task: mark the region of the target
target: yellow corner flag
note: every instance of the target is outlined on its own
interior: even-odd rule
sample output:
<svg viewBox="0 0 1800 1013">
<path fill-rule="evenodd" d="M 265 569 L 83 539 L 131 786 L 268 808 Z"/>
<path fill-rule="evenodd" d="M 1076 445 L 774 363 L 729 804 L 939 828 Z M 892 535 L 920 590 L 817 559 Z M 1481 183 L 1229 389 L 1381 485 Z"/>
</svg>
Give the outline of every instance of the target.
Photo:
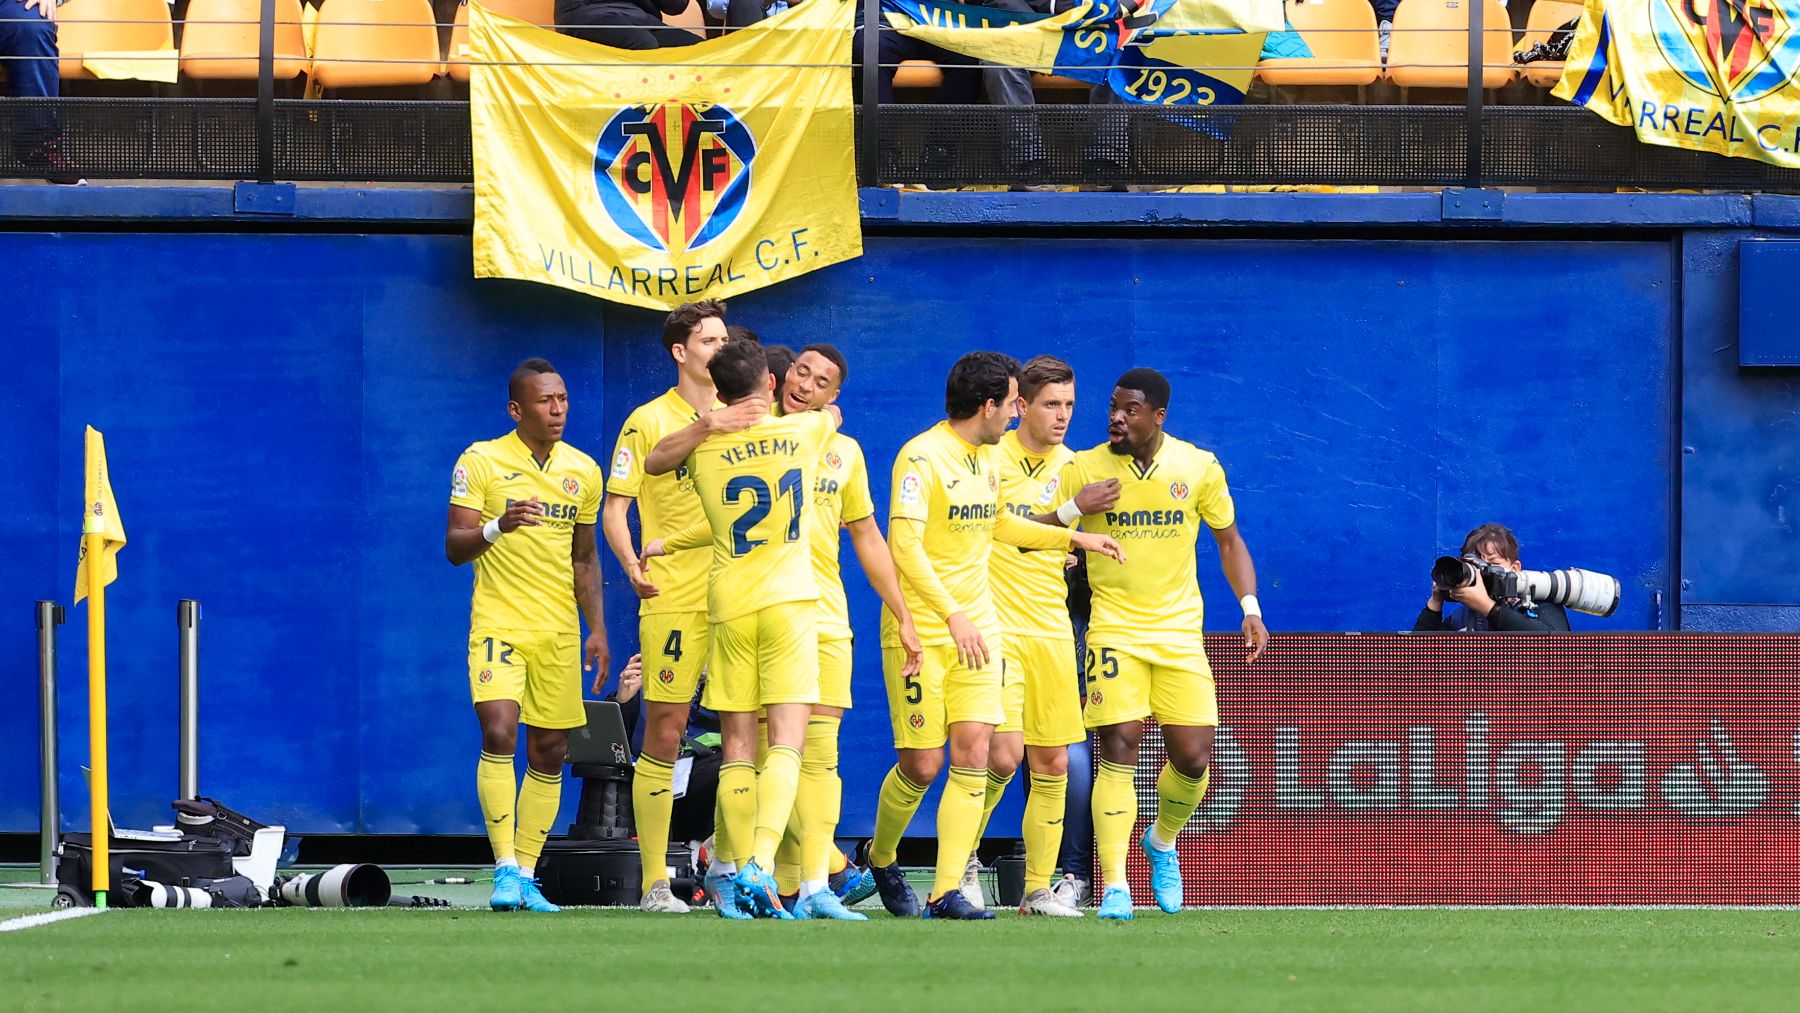
<svg viewBox="0 0 1800 1013">
<path fill-rule="evenodd" d="M 855 180 L 850 56 L 854 0 L 810 0 L 756 25 L 690 46 L 636 52 L 603 47 L 470 6 L 471 123 L 475 177 L 474 274 L 540 282 L 635 306 L 658 309 L 755 290 L 862 254 L 861 223 Z"/>
<path fill-rule="evenodd" d="M 89 535 L 99 535 L 98 586 L 110 585 L 117 577 L 116 554 L 126 543 L 127 539 L 112 491 L 102 434 L 89 425 L 86 429 L 85 444 L 83 539 L 77 566 L 74 600 L 79 604 L 89 593 L 88 555 Z"/>
<path fill-rule="evenodd" d="M 115 555 L 127 540 L 111 487 L 102 434 L 89 425 L 85 434 L 85 452 L 82 547 L 78 560 L 75 602 L 88 598 L 88 635 L 91 828 L 93 852 L 92 886 L 96 907 L 105 908 L 110 881 L 110 836 L 106 685 L 105 588 L 117 578 Z"/>
</svg>

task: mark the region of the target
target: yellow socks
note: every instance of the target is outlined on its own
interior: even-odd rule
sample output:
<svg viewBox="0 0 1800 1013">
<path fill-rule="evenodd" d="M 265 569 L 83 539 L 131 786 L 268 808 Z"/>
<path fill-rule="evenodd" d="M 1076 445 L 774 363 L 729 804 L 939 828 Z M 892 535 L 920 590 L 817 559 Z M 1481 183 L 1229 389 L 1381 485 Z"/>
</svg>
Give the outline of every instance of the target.
<svg viewBox="0 0 1800 1013">
<path fill-rule="evenodd" d="M 835 846 L 834 837 L 841 810 L 841 784 L 837 771 L 839 760 L 838 747 L 839 717 L 814 716 L 809 721 L 800 771 L 800 781 L 796 809 L 799 818 L 801 882 L 817 885 L 829 879 L 833 852 L 841 854 Z"/>
<path fill-rule="evenodd" d="M 717 806 L 715 826 L 715 847 L 719 859 L 733 867 L 747 860 L 754 836 L 757 802 L 756 798 L 757 778 L 755 766 L 750 761 L 732 761 L 721 764 L 717 794 Z"/>
<path fill-rule="evenodd" d="M 986 796 L 988 772 L 984 770 L 952 766 L 938 805 L 937 818 L 938 849 L 935 876 L 929 899 L 934 900 L 959 887 L 969 857 L 974 851 Z"/>
<path fill-rule="evenodd" d="M 1166 761 L 1156 781 L 1159 799 L 1158 812 L 1150 837 L 1152 844 L 1165 850 L 1174 847 L 1179 833 L 1191 816 L 1204 796 L 1210 781 L 1210 766 L 1197 778 L 1188 778 Z"/>
<path fill-rule="evenodd" d="M 561 800 L 562 772 L 560 767 L 555 774 L 542 773 L 528 766 L 518 794 L 514 851 L 522 872 L 529 879 L 559 811 Z"/>
<path fill-rule="evenodd" d="M 1126 858 L 1138 811 L 1133 768 L 1101 759 L 1092 791 L 1092 814 L 1098 859 L 1102 878 L 1107 885 L 1126 883 Z"/>
<path fill-rule="evenodd" d="M 985 837 L 985 832 L 994 811 L 1012 780 L 1014 774 L 1010 773 L 1002 777 L 990 770 L 986 772 L 984 806 L 975 840 L 976 848 Z"/>
<path fill-rule="evenodd" d="M 792 814 L 800 776 L 800 752 L 790 745 L 770 745 L 764 764 L 758 772 L 755 796 L 754 841 L 751 855 L 764 870 L 774 870 L 775 856 Z"/>
<path fill-rule="evenodd" d="M 868 853 L 870 863 L 878 868 L 893 864 L 897 858 L 897 847 L 927 790 L 926 786 L 914 784 L 895 765 L 885 777 L 879 793 L 875 829 Z"/>
<path fill-rule="evenodd" d="M 514 858 L 514 805 L 518 787 L 514 769 L 514 757 L 484 752 L 480 754 L 477 773 L 478 795 L 487 832 L 496 862 L 508 862 Z"/>
<path fill-rule="evenodd" d="M 1062 840 L 1066 798 L 1067 775 L 1029 773 L 1030 791 L 1027 797 L 1022 823 L 1022 833 L 1026 850 L 1024 889 L 1027 896 L 1036 889 L 1046 889 L 1056 869 Z"/>
<path fill-rule="evenodd" d="M 673 801 L 673 764 L 644 753 L 636 761 L 632 786 L 633 813 L 637 831 L 642 875 L 642 891 L 647 894 L 657 881 L 667 879 L 669 834 Z"/>
</svg>

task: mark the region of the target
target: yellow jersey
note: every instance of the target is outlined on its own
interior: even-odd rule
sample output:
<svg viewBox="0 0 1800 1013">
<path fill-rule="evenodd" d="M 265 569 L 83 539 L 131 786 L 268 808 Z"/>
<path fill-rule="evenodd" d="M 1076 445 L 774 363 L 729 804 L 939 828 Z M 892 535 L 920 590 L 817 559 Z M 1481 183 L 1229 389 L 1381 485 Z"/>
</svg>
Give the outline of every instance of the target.
<svg viewBox="0 0 1800 1013">
<path fill-rule="evenodd" d="M 515 431 L 500 438 L 471 444 L 458 459 L 453 472 L 450 503 L 480 512 L 483 522 L 502 515 L 510 504 L 536 497 L 544 508 L 540 524 L 506 532 L 473 561 L 475 574 L 470 628 L 516 632 L 580 633 L 579 614 L 574 589 L 572 553 L 575 524 L 596 524 L 601 500 L 601 472 L 595 460 L 566 443 L 555 443 L 542 467 Z"/>
<path fill-rule="evenodd" d="M 1093 596 L 1089 640 L 1159 631 L 1198 635 L 1203 627 L 1203 603 L 1197 580 L 1196 546 L 1202 520 L 1216 531 L 1235 522 L 1235 510 L 1222 467 L 1213 454 L 1165 433 L 1162 444 L 1147 467 L 1140 469 L 1132 456 L 1112 453 L 1107 444 L 1077 453 L 1063 470 L 1061 485 L 1071 495 L 1090 482 L 1119 479 L 1121 495 L 1112 509 L 1080 519 L 1081 529 L 1110 535 L 1121 545 L 1127 560 L 1123 565 L 1101 557 L 1088 560 L 1088 577 Z"/>
<path fill-rule="evenodd" d="M 1067 606 L 1067 587 L 1064 576 L 1066 552 L 1051 550 L 1027 550 L 999 544 L 991 556 L 990 579 L 1002 632 L 1014 635 L 1072 638 L 1072 628 Z M 1028 451 L 1014 429 L 1004 434 L 998 446 L 1000 502 L 1003 509 L 1022 518 L 1054 511 L 1064 497 L 1059 495 L 1062 469 L 1075 454 L 1060 443 L 1041 456 Z"/>
<path fill-rule="evenodd" d="M 840 571 L 840 526 L 871 517 L 874 512 L 863 452 L 854 439 L 840 432 L 831 436 L 819 461 L 812 502 L 809 506 L 812 563 L 818 592 L 818 626 L 821 639 L 842 639 L 851 635 L 846 595 Z"/>
<path fill-rule="evenodd" d="M 699 419 L 699 413 L 673 388 L 631 412 L 621 429 L 606 486 L 607 493 L 637 499 L 642 543 L 669 536 L 705 519 L 694 489 L 694 482 L 685 465 L 666 475 L 648 476 L 643 468 L 651 450 L 665 437 Z M 693 549 L 651 559 L 647 571 L 649 580 L 661 592 L 655 597 L 638 601 L 640 615 L 705 611 L 708 558 L 704 549 Z"/>
<path fill-rule="evenodd" d="M 813 571 L 809 494 L 816 484 L 818 464 L 836 423 L 828 413 L 810 411 L 782 417 L 768 416 L 742 432 L 711 434 L 685 461 L 713 536 L 706 608 L 711 622 L 720 623 L 779 604 L 819 598 Z"/>
</svg>

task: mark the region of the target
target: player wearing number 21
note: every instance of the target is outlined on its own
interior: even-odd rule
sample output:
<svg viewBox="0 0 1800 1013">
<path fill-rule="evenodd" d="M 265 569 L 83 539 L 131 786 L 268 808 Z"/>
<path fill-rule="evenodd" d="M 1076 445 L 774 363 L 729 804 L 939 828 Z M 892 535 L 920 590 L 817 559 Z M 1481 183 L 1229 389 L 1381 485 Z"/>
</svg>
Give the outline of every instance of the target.
<svg viewBox="0 0 1800 1013">
<path fill-rule="evenodd" d="M 781 417 L 765 416 L 742 431 L 709 435 L 696 448 L 682 432 L 665 437 L 650 454 L 645 470 L 654 475 L 686 467 L 706 516 L 712 545 L 707 601 L 711 643 L 704 705 L 720 714 L 724 753 L 719 788 L 718 860 L 738 866 L 735 885 L 761 917 L 788 918 L 772 876 L 776 852 L 793 812 L 810 709 L 819 699 L 819 663 L 816 616 L 818 593 L 812 566 L 807 496 L 815 487 L 817 464 L 837 424 L 829 413 L 810 411 Z M 713 356 L 708 367 L 719 398 L 728 405 L 772 399 L 773 383 L 763 346 L 751 340 L 726 342 Z M 757 754 L 759 708 L 766 714 L 769 748 L 760 771 L 752 766 Z M 683 546 L 664 543 L 662 549 L 679 551 Z"/>
</svg>

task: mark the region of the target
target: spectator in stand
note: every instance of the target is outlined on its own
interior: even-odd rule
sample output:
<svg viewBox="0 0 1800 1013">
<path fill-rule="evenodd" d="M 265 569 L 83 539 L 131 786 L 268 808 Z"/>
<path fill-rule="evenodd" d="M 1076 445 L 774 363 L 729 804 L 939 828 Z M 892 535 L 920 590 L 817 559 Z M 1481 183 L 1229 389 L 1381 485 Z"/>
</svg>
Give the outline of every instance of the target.
<svg viewBox="0 0 1800 1013">
<path fill-rule="evenodd" d="M 680 15 L 688 6 L 691 0 L 557 0 L 555 8 L 557 28 L 564 34 L 602 45 L 631 50 L 648 50 L 692 45 L 701 41 L 701 37 L 683 29 L 665 25 L 663 15 Z M 6 4 L 15 0 L 0 0 Z"/>
<path fill-rule="evenodd" d="M 0 0 L 0 57 L 5 57 L 6 95 L 16 98 L 56 98 L 59 94 L 59 54 L 56 22 L 57 0 Z M 14 136 L 15 156 L 25 167 L 42 172 L 49 183 L 77 184 L 83 181 L 70 167 L 63 154 L 54 110 L 37 106 L 22 111 L 15 121 Z"/>
</svg>

